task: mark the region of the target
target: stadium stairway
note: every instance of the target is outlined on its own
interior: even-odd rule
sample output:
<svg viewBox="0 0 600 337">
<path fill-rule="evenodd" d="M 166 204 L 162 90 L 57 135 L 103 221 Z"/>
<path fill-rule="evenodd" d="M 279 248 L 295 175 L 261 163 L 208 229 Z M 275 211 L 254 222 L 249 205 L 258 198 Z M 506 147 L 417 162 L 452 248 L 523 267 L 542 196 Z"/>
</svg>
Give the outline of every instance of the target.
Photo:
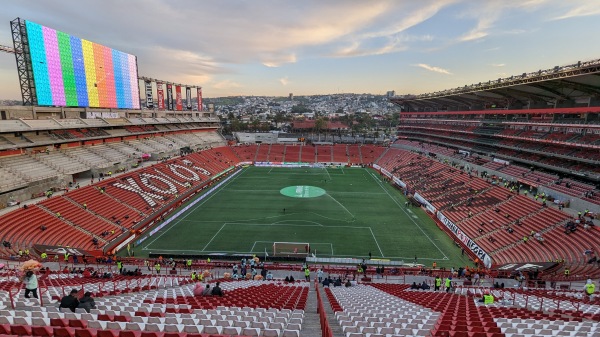
<svg viewBox="0 0 600 337">
<path fill-rule="evenodd" d="M 304 318 L 302 326 L 301 336 L 321 336 L 321 328 L 320 319 L 319 315 L 315 309 L 317 306 L 317 296 L 312 290 L 319 291 L 318 287 L 315 289 L 313 282 L 309 282 L 312 284 L 310 286 L 311 290 L 308 295 L 306 305 L 306 309 L 304 314 Z M 342 335 L 335 335 L 338 336 L 344 336 Z"/>
<path fill-rule="evenodd" d="M 335 312 L 333 309 L 334 306 L 330 303 L 329 297 L 331 296 L 331 291 L 324 296 L 320 296 L 323 302 L 323 305 L 333 336 L 345 336 L 341 326 L 336 323 Z M 323 293 L 320 288 L 320 284 L 316 291 Z M 305 312 L 305 318 L 307 315 Z M 318 320 L 318 314 L 317 317 Z"/>
</svg>

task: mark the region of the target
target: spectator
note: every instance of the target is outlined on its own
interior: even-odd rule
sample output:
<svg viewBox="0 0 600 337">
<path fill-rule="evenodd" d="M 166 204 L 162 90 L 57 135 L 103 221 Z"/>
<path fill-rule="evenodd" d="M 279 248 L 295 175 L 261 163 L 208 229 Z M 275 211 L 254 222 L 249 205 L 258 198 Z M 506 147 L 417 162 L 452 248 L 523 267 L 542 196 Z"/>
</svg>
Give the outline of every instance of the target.
<svg viewBox="0 0 600 337">
<path fill-rule="evenodd" d="M 96 305 L 94 300 L 91 296 L 91 292 L 86 292 L 79 302 L 79 304 L 76 308 L 83 308 L 89 314 L 91 309 L 96 309 Z"/>
<path fill-rule="evenodd" d="M 36 275 L 32 272 L 34 271 L 27 271 L 23 280 L 23 282 L 25 285 L 25 298 L 30 298 L 30 293 L 32 293 L 34 298 L 38 298 L 37 290 L 38 286 L 38 281 Z"/>
<path fill-rule="evenodd" d="M 77 296 L 78 290 L 76 289 L 72 289 L 69 295 L 65 296 L 61 299 L 59 307 L 62 308 L 67 308 L 71 310 L 73 312 L 75 312 L 75 310 L 78 306 L 79 305 L 79 301 L 76 296 Z"/>
<path fill-rule="evenodd" d="M 204 296 L 210 296 L 211 294 L 210 284 L 207 284 L 204 290 L 203 290 L 201 295 Z"/>
<path fill-rule="evenodd" d="M 223 296 L 223 292 L 221 288 L 220 287 L 220 282 L 217 282 L 215 286 L 216 287 L 213 287 L 211 294 L 215 296 Z"/>
</svg>

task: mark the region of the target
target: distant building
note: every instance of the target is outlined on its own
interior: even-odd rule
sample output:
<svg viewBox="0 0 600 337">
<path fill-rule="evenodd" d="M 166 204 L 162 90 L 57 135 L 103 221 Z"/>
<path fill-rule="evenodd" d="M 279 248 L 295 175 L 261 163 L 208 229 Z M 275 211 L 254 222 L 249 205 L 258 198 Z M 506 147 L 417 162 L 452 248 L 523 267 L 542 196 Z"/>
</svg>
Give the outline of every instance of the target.
<svg viewBox="0 0 600 337">
<path fill-rule="evenodd" d="M 293 97 L 294 97 L 293 93 L 289 93 L 289 100 L 292 101 L 293 101 Z"/>
<path fill-rule="evenodd" d="M 391 90 L 393 91 L 387 91 L 386 96 L 389 98 L 395 96 L 395 91 Z"/>
</svg>

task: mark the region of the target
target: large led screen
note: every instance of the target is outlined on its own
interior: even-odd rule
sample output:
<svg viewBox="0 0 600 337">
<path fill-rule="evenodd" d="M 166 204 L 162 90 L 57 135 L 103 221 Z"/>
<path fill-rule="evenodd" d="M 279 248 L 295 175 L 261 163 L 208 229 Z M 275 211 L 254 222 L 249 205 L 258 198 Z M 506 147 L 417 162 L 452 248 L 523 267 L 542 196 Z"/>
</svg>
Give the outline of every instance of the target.
<svg viewBox="0 0 600 337">
<path fill-rule="evenodd" d="M 135 109 L 140 109 L 136 56 L 129 54 L 57 31 L 30 21 L 26 21 L 26 27 L 37 100 L 37 104 L 42 106 L 91 107 Z"/>
</svg>

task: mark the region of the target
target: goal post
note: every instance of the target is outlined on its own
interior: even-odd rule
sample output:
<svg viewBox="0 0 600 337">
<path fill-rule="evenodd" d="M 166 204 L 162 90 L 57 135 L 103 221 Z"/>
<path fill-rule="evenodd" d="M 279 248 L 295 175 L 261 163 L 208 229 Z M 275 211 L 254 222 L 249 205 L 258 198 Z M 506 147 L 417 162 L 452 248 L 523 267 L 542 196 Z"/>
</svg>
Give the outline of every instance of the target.
<svg viewBox="0 0 600 337">
<path fill-rule="evenodd" d="M 310 244 L 305 242 L 273 242 L 273 252 L 274 256 L 308 256 L 310 252 Z"/>
</svg>

